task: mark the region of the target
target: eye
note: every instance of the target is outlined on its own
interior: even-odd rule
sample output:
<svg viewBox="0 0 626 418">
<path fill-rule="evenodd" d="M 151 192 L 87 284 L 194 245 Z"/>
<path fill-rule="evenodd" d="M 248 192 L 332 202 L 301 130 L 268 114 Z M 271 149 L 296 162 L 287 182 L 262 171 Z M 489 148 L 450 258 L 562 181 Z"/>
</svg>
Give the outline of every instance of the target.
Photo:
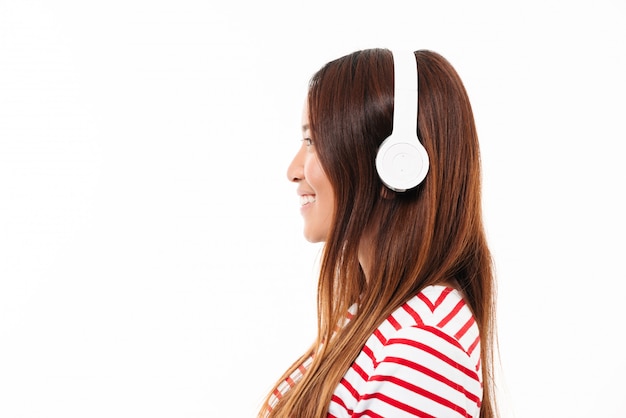
<svg viewBox="0 0 626 418">
<path fill-rule="evenodd" d="M 311 138 L 306 138 L 302 139 L 302 140 L 308 148 L 309 147 L 313 145 L 313 142 Z"/>
</svg>

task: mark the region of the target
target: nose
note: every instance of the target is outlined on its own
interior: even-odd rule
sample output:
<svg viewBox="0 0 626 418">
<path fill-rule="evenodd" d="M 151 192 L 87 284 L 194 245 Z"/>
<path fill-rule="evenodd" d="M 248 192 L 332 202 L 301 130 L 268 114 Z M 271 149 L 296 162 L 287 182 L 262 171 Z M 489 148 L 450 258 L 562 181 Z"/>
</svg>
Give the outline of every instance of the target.
<svg viewBox="0 0 626 418">
<path fill-rule="evenodd" d="M 287 172 L 287 176 L 289 181 L 294 182 L 298 182 L 304 179 L 304 156 L 301 147 L 296 154 L 288 167 Z"/>
</svg>

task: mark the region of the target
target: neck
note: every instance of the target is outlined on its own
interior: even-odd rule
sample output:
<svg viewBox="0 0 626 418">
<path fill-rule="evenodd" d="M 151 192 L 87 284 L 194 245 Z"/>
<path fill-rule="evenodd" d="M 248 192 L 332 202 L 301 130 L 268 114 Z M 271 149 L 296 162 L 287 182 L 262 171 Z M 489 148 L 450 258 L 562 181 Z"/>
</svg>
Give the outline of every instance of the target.
<svg viewBox="0 0 626 418">
<path fill-rule="evenodd" d="M 371 265 L 373 258 L 373 249 L 372 242 L 369 236 L 371 234 L 366 233 L 361 239 L 359 246 L 358 254 L 358 258 L 360 266 L 364 273 L 367 282 L 369 279 L 371 269 Z"/>
</svg>

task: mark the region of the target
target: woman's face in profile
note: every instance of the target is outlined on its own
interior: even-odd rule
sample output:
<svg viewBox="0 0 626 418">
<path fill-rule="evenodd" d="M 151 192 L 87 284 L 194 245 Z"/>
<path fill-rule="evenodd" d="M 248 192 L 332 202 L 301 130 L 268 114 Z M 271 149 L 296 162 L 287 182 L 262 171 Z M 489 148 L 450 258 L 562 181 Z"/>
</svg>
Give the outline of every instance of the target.
<svg viewBox="0 0 626 418">
<path fill-rule="evenodd" d="M 302 119 L 302 144 L 288 169 L 289 180 L 298 184 L 297 192 L 300 198 L 301 211 L 304 221 L 304 237 L 311 242 L 324 242 L 327 238 L 333 216 L 335 201 L 332 186 L 319 161 L 309 124 L 308 107 L 305 102 Z"/>
</svg>

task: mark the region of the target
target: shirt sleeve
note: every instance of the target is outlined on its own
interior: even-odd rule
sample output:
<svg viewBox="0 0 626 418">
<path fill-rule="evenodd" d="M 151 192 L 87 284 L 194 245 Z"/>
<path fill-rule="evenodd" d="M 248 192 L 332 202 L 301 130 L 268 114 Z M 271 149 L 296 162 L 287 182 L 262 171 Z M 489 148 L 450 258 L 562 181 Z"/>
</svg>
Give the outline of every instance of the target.
<svg viewBox="0 0 626 418">
<path fill-rule="evenodd" d="M 368 380 L 353 413 L 352 417 L 455 417 L 478 417 L 482 395 L 482 385 L 477 366 L 455 338 L 443 332 L 440 328 L 428 326 L 414 326 L 400 329 L 387 340 L 377 356 L 378 363 Z"/>
</svg>

